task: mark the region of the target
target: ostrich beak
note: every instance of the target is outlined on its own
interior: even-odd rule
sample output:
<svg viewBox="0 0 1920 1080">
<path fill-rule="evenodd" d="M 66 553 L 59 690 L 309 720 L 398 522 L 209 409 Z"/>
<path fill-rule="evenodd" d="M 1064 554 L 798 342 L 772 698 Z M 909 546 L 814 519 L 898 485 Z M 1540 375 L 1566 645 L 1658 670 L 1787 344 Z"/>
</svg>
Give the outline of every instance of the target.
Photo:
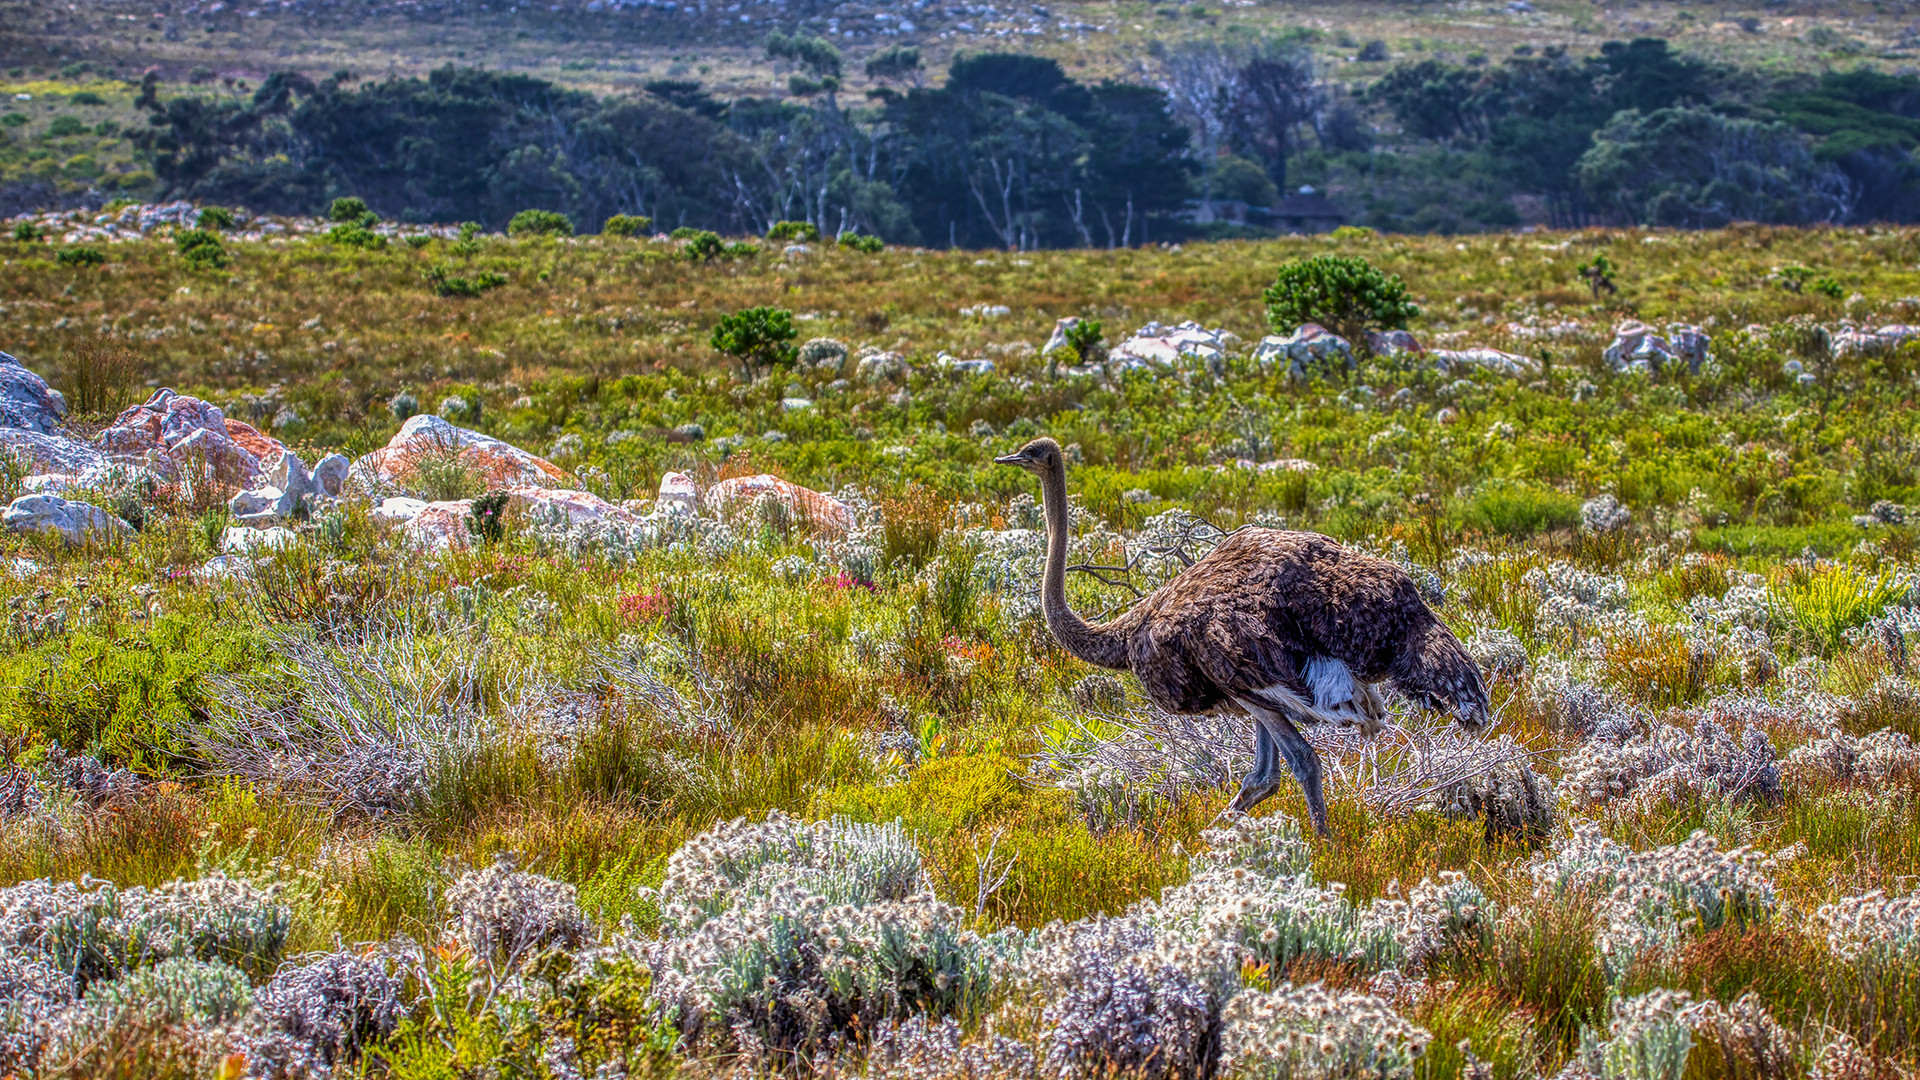
<svg viewBox="0 0 1920 1080">
<path fill-rule="evenodd" d="M 995 463 L 1005 465 L 1023 466 L 1027 463 L 1027 459 L 1021 451 L 1007 455 L 999 456 L 994 459 Z"/>
</svg>

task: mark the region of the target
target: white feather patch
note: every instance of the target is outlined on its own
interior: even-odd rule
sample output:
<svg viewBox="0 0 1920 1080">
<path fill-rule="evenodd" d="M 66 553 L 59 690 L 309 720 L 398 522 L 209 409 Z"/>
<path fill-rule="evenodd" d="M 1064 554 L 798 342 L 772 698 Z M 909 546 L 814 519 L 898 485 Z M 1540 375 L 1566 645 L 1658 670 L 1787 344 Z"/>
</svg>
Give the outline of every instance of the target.
<svg viewBox="0 0 1920 1080">
<path fill-rule="evenodd" d="M 1350 670 L 1344 662 L 1332 657 L 1318 656 L 1309 659 L 1304 674 L 1313 698 L 1310 702 L 1282 684 L 1256 690 L 1255 695 L 1270 703 L 1295 712 L 1310 720 L 1344 726 L 1358 725 L 1369 737 L 1383 729 L 1387 717 L 1384 702 L 1371 685 L 1354 679 Z"/>
</svg>

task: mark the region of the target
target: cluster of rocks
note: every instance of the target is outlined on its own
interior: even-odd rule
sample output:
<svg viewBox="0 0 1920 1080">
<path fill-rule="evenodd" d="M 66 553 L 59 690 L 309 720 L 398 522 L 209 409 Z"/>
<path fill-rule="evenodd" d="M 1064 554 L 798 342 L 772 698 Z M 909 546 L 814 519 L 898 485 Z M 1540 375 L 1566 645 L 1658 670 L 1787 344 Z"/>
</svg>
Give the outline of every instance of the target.
<svg viewBox="0 0 1920 1080">
<path fill-rule="evenodd" d="M 199 227 L 203 210 L 183 200 L 160 204 L 131 204 L 112 211 L 71 210 L 30 213 L 4 219 L 9 232 L 20 223 L 34 226 L 47 241 L 68 244 L 108 244 L 140 240 L 152 235 Z M 230 236 L 236 240 L 256 242 L 294 237 L 324 235 L 336 223 L 319 217 L 269 217 L 231 209 L 236 225 Z M 408 234 L 422 234 L 451 239 L 459 234 L 456 226 L 402 225 L 384 221 L 372 227 L 373 232 L 392 237 Z"/>
<path fill-rule="evenodd" d="M 639 525 L 647 515 L 726 514 L 771 500 L 815 527 L 843 535 L 853 524 L 849 507 L 828 496 L 768 475 L 727 478 L 699 492 L 686 474 L 668 474 L 657 500 L 616 504 L 574 486 L 571 475 L 550 461 L 490 436 L 427 414 L 410 417 L 387 445 L 356 460 L 330 453 L 309 466 L 295 451 L 203 400 L 164 389 L 123 412 L 90 442 L 62 433 L 66 403 L 40 376 L 0 352 L 0 451 L 13 453 L 29 470 L 21 494 L 0 515 L 0 525 L 17 532 L 50 532 L 71 545 L 114 545 L 136 531 L 127 521 L 89 499 L 114 490 L 175 488 L 186 492 L 202 484 L 235 491 L 227 501 L 230 524 L 221 545 L 228 553 L 207 566 L 208 573 L 245 572 L 244 554 L 294 542 L 293 524 L 341 500 L 361 497 L 375 504 L 372 514 L 424 548 L 442 550 L 467 545 L 474 500 L 428 500 L 411 495 L 434 464 L 455 467 L 507 497 L 508 508 L 540 521 Z"/>
<path fill-rule="evenodd" d="M 1628 320 L 1616 326 L 1614 339 L 1603 352 L 1603 359 L 1613 371 L 1658 374 L 1677 364 L 1684 364 L 1690 373 L 1696 373 L 1709 358 L 1710 336 L 1699 327 L 1687 324 L 1670 324 L 1664 337 L 1652 327 L 1635 320 Z"/>
</svg>

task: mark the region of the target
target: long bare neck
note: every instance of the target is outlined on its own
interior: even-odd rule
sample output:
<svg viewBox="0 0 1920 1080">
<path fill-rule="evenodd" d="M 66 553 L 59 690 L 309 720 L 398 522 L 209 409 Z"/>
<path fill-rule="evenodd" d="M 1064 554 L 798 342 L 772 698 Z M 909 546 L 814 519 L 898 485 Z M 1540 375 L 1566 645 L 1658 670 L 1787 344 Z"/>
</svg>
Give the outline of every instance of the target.
<svg viewBox="0 0 1920 1080">
<path fill-rule="evenodd" d="M 1065 590 L 1066 559 L 1070 533 L 1064 467 L 1044 471 L 1041 477 L 1043 507 L 1047 524 L 1047 548 L 1041 595 L 1043 612 L 1049 629 L 1067 651 L 1081 660 L 1106 668 L 1124 669 L 1128 667 L 1128 633 L 1114 623 L 1090 625 L 1078 616 L 1069 605 Z"/>
</svg>

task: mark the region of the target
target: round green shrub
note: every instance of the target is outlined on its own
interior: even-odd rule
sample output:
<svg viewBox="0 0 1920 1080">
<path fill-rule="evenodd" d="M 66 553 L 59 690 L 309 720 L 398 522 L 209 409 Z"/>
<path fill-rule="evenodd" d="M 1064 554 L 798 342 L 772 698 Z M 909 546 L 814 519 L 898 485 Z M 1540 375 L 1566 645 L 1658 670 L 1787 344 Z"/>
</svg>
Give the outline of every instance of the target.
<svg viewBox="0 0 1920 1080">
<path fill-rule="evenodd" d="M 819 229 L 809 221 L 779 221 L 766 233 L 766 239 L 773 241 L 818 241 L 821 237 Z"/>
<path fill-rule="evenodd" d="M 365 201 L 357 197 L 341 197 L 334 200 L 331 205 L 328 216 L 330 220 L 342 223 L 359 223 L 370 211 Z"/>
<path fill-rule="evenodd" d="M 1420 311 L 1410 300 L 1405 284 L 1397 275 L 1388 275 L 1358 256 L 1322 255 L 1283 264 L 1274 283 L 1265 293 L 1270 324 L 1276 333 L 1289 334 L 1305 323 L 1315 323 L 1347 339 L 1357 350 L 1366 350 L 1366 331 L 1376 328 L 1401 329 Z"/>
<path fill-rule="evenodd" d="M 602 229 L 602 234 L 607 236 L 632 237 L 643 235 L 653 228 L 653 220 L 649 216 L 640 215 L 616 214 L 606 219 Z"/>
<path fill-rule="evenodd" d="M 553 211 L 534 209 L 527 209 L 515 214 L 509 223 L 508 234 L 514 236 L 544 235 L 561 236 L 574 236 L 574 225 L 566 215 Z"/>
</svg>

